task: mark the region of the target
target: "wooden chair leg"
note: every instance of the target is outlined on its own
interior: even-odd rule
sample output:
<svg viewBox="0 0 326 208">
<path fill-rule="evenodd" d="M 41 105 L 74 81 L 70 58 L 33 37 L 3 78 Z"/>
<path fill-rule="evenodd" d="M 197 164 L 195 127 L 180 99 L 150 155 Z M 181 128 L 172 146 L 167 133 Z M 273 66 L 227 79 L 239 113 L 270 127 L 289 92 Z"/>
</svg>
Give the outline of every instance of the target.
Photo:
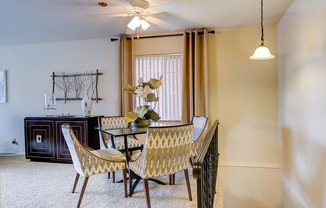
<svg viewBox="0 0 326 208">
<path fill-rule="evenodd" d="M 82 189 L 80 195 L 79 202 L 78 200 L 77 208 L 79 208 L 81 204 L 83 197 L 87 184 L 89 177 L 85 177 L 84 183 L 82 187 Z"/>
<path fill-rule="evenodd" d="M 79 175 L 80 177 L 79 173 L 77 173 L 75 179 L 72 191 L 72 193 L 74 193 L 79 179 Z"/>
<path fill-rule="evenodd" d="M 184 172 L 186 180 L 187 188 L 188 190 L 189 200 L 192 201 L 192 197 L 190 183 L 188 171 L 188 169 L 185 169 Z"/>
<path fill-rule="evenodd" d="M 169 184 L 171 185 L 175 185 L 175 174 L 171 174 L 170 176 L 169 174 Z"/>
<path fill-rule="evenodd" d="M 145 194 L 146 196 L 147 208 L 151 208 L 150 198 L 149 191 L 148 179 L 143 179 L 144 181 Z"/>
<path fill-rule="evenodd" d="M 189 160 L 190 163 L 192 168 L 193 168 L 193 159 L 194 158 L 190 157 Z"/>
<path fill-rule="evenodd" d="M 110 176 L 110 172 L 108 172 L 108 179 L 110 179 L 111 175 Z"/>
<path fill-rule="evenodd" d="M 128 195 L 127 188 L 127 169 L 125 169 L 127 168 L 123 169 L 123 177 L 124 189 L 125 197 L 126 199 Z"/>
<path fill-rule="evenodd" d="M 112 174 L 113 183 L 115 183 L 115 171 L 113 171 Z"/>
<path fill-rule="evenodd" d="M 129 195 L 131 198 L 132 194 L 132 182 L 133 174 L 131 169 L 129 169 Z"/>
</svg>

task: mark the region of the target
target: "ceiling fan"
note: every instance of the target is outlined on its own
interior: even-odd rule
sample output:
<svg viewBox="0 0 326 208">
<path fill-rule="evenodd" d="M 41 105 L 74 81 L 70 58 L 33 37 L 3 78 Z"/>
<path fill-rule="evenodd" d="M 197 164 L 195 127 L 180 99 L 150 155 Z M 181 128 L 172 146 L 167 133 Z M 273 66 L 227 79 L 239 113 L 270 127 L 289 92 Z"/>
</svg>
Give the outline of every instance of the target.
<svg viewBox="0 0 326 208">
<path fill-rule="evenodd" d="M 158 18 L 154 17 L 154 15 L 159 13 L 168 12 L 171 10 L 181 8 L 181 4 L 177 2 L 172 2 L 166 3 L 151 7 L 148 2 L 149 1 L 143 0 L 115 0 L 124 7 L 128 10 L 124 13 L 112 13 L 108 14 L 88 15 L 86 16 L 91 18 L 104 16 L 109 17 L 133 17 L 127 26 L 128 28 L 125 34 L 131 34 L 135 32 L 145 31 L 149 26 L 150 28 L 150 23 L 157 25 L 170 30 L 174 30 L 176 29 L 174 25 L 168 22 Z"/>
</svg>

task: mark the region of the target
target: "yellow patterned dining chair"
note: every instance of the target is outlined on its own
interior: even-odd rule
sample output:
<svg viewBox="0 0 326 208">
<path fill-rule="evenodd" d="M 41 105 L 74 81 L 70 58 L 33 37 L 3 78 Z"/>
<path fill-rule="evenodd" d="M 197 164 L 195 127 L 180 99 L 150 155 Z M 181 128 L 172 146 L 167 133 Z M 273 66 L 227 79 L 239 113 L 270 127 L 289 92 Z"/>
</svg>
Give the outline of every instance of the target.
<svg viewBox="0 0 326 208">
<path fill-rule="evenodd" d="M 204 141 L 207 133 L 208 123 L 208 118 L 203 116 L 193 116 L 192 121 L 194 128 L 193 136 L 192 141 L 193 141 L 191 154 L 190 161 L 191 165 L 193 165 L 192 160 L 196 156 Z"/>
<path fill-rule="evenodd" d="M 207 133 L 208 123 L 208 118 L 203 116 L 193 116 L 191 123 L 193 124 L 194 128 L 193 132 L 192 141 L 191 155 L 189 159 L 189 161 L 192 167 L 193 167 L 193 161 L 202 145 L 205 139 Z M 170 184 L 175 184 L 175 176 L 174 174 L 170 176 Z"/>
<path fill-rule="evenodd" d="M 74 167 L 77 172 L 73 186 L 72 193 L 74 193 L 80 176 L 86 177 L 85 178 L 80 195 L 77 207 L 80 207 L 87 184 L 89 177 L 94 175 L 111 172 L 109 171 L 123 170 L 124 184 L 124 189 L 125 197 L 127 197 L 127 191 L 126 176 L 127 172 L 126 165 L 126 157 L 119 151 L 114 149 L 102 150 L 93 150 L 81 143 L 76 137 L 72 128 L 67 123 L 62 126 L 62 132 L 67 145 L 73 162 Z"/>
<path fill-rule="evenodd" d="M 143 179 L 145 191 L 147 206 L 149 208 L 151 207 L 148 182 L 148 179 L 161 176 L 171 175 L 180 171 L 184 171 L 188 192 L 189 200 L 192 201 L 192 198 L 190 184 L 188 171 L 189 159 L 191 153 L 193 129 L 193 124 L 187 124 L 185 125 L 157 127 L 149 127 L 147 133 L 143 151 L 132 156 L 129 163 L 130 193 L 132 189 L 132 182 L 133 174 L 135 174 Z"/>
<path fill-rule="evenodd" d="M 108 149 L 113 148 L 118 150 L 124 153 L 125 149 L 124 138 L 122 137 L 117 137 L 112 139 L 110 135 L 106 133 L 99 131 L 100 147 L 100 149 Z M 105 129 L 124 128 L 128 128 L 129 124 L 126 122 L 122 116 L 105 116 L 103 117 L 99 117 L 98 120 L 98 124 L 99 128 Z M 127 141 L 128 146 L 128 150 L 132 155 L 132 152 L 138 150 L 142 150 L 143 146 L 141 142 L 137 140 L 135 136 L 128 136 Z M 113 170 L 112 174 L 113 182 L 115 182 L 115 173 Z M 110 178 L 110 173 L 109 176 Z"/>
</svg>

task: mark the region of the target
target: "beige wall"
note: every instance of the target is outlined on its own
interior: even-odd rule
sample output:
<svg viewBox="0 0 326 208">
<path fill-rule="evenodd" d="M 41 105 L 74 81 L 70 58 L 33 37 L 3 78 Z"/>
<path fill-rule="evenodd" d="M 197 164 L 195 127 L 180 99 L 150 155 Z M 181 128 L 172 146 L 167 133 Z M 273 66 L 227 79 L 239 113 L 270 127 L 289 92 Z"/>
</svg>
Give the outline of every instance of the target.
<svg viewBox="0 0 326 208">
<path fill-rule="evenodd" d="M 294 0 L 287 12 L 283 17 L 278 26 L 279 46 L 279 55 L 280 105 L 281 152 L 281 173 L 283 185 L 283 198 L 282 207 L 302 207 L 317 208 L 326 207 L 326 132 L 325 128 L 326 118 L 326 96 L 325 92 L 326 86 L 326 26 L 325 22 L 326 16 L 326 0 Z"/>
<path fill-rule="evenodd" d="M 280 207 L 280 187 L 278 157 L 278 98 L 277 75 L 277 59 L 265 61 L 250 61 L 249 57 L 260 43 L 260 27 L 255 27 L 218 29 L 219 33 L 210 37 L 209 52 L 209 112 L 209 117 L 213 120 L 218 118 L 220 122 L 219 131 L 220 156 L 219 176 L 218 180 L 224 187 L 224 208 L 239 207 L 243 208 L 250 207 Z M 265 43 L 276 56 L 277 50 L 277 25 L 267 25 L 265 29 Z"/>
<path fill-rule="evenodd" d="M 149 38 L 139 39 L 135 39 L 134 42 L 135 49 L 134 50 L 134 54 L 137 55 L 145 55 L 166 54 L 171 54 L 175 53 L 178 54 L 182 53 L 183 49 L 183 36 L 173 36 L 171 37 Z"/>
</svg>

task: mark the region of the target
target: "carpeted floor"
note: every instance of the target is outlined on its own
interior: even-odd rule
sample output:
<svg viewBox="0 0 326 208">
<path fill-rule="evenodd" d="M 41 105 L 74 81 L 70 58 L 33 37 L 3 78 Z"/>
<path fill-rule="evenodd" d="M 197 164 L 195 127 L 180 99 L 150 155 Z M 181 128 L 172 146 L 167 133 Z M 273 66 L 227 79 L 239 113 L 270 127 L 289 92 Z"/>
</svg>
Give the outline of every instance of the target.
<svg viewBox="0 0 326 208">
<path fill-rule="evenodd" d="M 79 196 L 83 178 L 81 178 L 77 187 L 77 192 L 73 194 L 71 191 L 76 172 L 72 164 L 34 162 L 24 159 L 24 156 L 0 156 L 0 208 L 65 208 L 76 207 Z M 112 179 L 107 179 L 107 174 L 98 175 L 90 177 L 83 200 L 81 207 L 96 208 L 141 208 L 146 207 L 146 201 L 142 181 L 137 187 L 133 196 L 128 198 L 124 198 L 123 183 L 112 183 Z M 192 170 L 189 170 L 190 176 L 193 201 L 189 201 L 185 182 L 182 171 L 176 175 L 176 185 L 159 185 L 154 182 L 149 183 L 150 189 L 151 203 L 153 208 L 192 208 L 196 207 L 197 196 L 196 195 L 196 182 L 192 175 Z M 215 198 L 215 207 L 223 207 L 222 190 L 219 186 Z M 168 177 L 162 177 L 161 180 L 168 182 Z M 117 178 L 121 178 L 122 173 L 117 173 Z"/>
</svg>

